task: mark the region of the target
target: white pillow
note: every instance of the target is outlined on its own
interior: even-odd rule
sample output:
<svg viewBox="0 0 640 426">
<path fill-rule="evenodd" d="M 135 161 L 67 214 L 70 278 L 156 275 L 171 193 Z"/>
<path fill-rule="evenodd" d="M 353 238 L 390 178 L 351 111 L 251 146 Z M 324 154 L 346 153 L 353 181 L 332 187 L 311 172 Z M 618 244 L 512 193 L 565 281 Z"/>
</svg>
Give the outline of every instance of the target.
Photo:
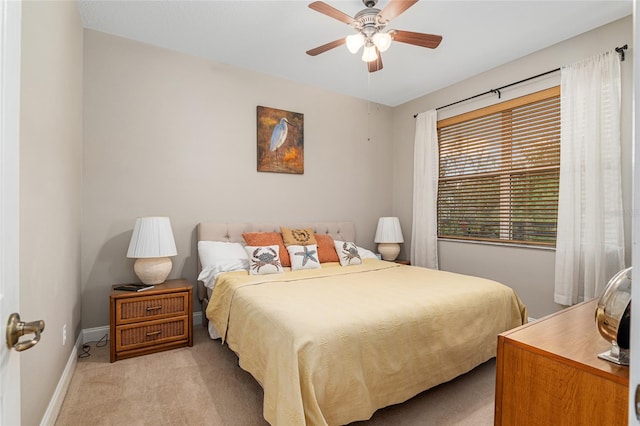
<svg viewBox="0 0 640 426">
<path fill-rule="evenodd" d="M 214 241 L 198 241 L 198 253 L 202 269 L 197 279 L 203 282 L 207 288 L 213 289 L 217 276 L 223 272 L 242 270 L 249 270 L 249 259 L 246 252 L 241 244 L 237 243 Z"/>
<path fill-rule="evenodd" d="M 318 252 L 316 243 L 309 245 L 289 245 L 287 248 L 291 261 L 291 270 L 308 269 L 316 269 L 321 267 L 318 257 Z"/>
<path fill-rule="evenodd" d="M 339 258 L 340 263 L 342 266 L 357 265 L 362 264 L 362 259 L 357 246 L 352 242 L 334 241 L 335 248 Z"/>
<path fill-rule="evenodd" d="M 249 259 L 250 265 L 249 271 L 251 275 L 261 275 L 266 274 L 281 273 L 284 271 L 280 261 L 279 252 L 279 245 L 264 246 L 244 246 Z"/>
<path fill-rule="evenodd" d="M 360 255 L 361 259 L 379 259 L 377 255 L 373 252 L 365 248 L 360 247 L 358 246 L 357 248 Z"/>
<path fill-rule="evenodd" d="M 217 241 L 198 241 L 198 252 L 201 265 L 204 267 L 209 265 L 218 263 L 223 260 L 238 259 L 243 259 L 248 261 L 248 257 L 242 244 L 238 243 Z"/>
</svg>

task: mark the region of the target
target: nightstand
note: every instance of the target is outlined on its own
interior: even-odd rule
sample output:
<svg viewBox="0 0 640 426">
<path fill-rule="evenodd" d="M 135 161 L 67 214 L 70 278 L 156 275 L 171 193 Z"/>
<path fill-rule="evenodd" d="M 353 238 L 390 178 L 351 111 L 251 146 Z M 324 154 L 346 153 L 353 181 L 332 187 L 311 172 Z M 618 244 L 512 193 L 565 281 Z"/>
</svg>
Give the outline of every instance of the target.
<svg viewBox="0 0 640 426">
<path fill-rule="evenodd" d="M 110 297 L 110 361 L 114 362 L 122 359 L 185 346 L 193 346 L 193 287 L 186 279 L 175 279 L 156 285 L 151 289 L 138 292 L 113 290 L 117 285 L 112 286 Z"/>
</svg>

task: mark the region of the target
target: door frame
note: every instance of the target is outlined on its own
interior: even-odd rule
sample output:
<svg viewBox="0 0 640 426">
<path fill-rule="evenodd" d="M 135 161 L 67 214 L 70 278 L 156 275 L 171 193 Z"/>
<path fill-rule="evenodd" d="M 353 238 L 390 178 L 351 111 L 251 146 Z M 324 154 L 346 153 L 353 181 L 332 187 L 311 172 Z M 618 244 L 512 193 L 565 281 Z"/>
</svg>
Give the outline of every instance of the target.
<svg viewBox="0 0 640 426">
<path fill-rule="evenodd" d="M 640 158 L 640 56 L 634 51 L 633 59 L 632 141 L 633 145 L 633 208 L 630 216 L 632 231 L 632 262 L 634 278 L 640 276 L 636 269 L 640 268 Z M 631 330 L 633 331 L 631 341 L 631 355 L 629 385 L 629 425 L 640 425 L 640 421 L 636 417 L 635 404 L 636 388 L 640 383 L 640 339 L 633 337 L 640 337 L 639 333 L 634 330 L 640 330 L 640 279 L 632 284 L 631 317 Z M 633 4 L 633 47 L 640 46 L 640 22 L 639 11 L 636 0 Z"/>
<path fill-rule="evenodd" d="M 0 319 L 2 330 L 6 330 L 6 322 L 11 312 L 19 312 L 19 142 L 21 21 L 22 4 L 18 1 L 8 0 L 0 0 L 0 160 Z M 4 335 L 0 347 L 0 424 L 8 425 L 19 424 L 21 419 L 20 357 L 16 351 L 10 350 L 5 343 Z"/>
</svg>

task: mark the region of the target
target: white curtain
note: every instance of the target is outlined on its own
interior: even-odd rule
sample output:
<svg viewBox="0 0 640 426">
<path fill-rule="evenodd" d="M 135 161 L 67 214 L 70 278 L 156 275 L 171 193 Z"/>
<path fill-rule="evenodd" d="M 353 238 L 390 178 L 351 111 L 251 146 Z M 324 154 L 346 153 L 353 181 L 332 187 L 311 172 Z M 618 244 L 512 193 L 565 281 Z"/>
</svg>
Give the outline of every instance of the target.
<svg viewBox="0 0 640 426">
<path fill-rule="evenodd" d="M 561 155 L 555 274 L 555 303 L 570 305 L 601 295 L 608 281 L 615 273 L 624 268 L 624 242 L 621 182 L 620 133 L 620 62 L 617 52 L 613 51 L 561 68 Z"/>
<path fill-rule="evenodd" d="M 439 161 L 437 131 L 437 114 L 435 109 L 419 114 L 416 119 L 416 126 L 414 152 L 413 212 L 412 240 L 411 245 L 411 261 L 412 265 L 438 269 L 437 242 L 437 202 Z"/>
</svg>

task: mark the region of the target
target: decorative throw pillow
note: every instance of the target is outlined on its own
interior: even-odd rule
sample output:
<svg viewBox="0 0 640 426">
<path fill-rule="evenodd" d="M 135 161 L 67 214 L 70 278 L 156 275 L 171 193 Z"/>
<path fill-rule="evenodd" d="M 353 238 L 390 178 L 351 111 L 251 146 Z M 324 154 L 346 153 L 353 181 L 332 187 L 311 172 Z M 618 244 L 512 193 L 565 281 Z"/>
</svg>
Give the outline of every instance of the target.
<svg viewBox="0 0 640 426">
<path fill-rule="evenodd" d="M 342 266 L 357 265 L 361 264 L 362 260 L 358 250 L 358 247 L 352 242 L 334 241 L 335 249 L 338 254 L 339 260 Z"/>
<path fill-rule="evenodd" d="M 290 259 L 282 238 L 281 234 L 277 232 L 252 232 L 248 233 L 242 233 L 243 237 L 247 245 L 252 246 L 264 246 L 277 244 L 279 247 L 279 256 L 283 267 L 287 267 L 291 266 Z"/>
<path fill-rule="evenodd" d="M 280 261 L 279 254 L 279 247 L 276 243 L 275 245 L 263 246 L 246 246 L 245 248 L 249 258 L 250 266 L 249 271 L 251 275 L 258 275 L 280 273 L 284 272 Z"/>
<path fill-rule="evenodd" d="M 284 227 L 281 227 L 281 231 L 283 240 L 285 246 L 294 245 L 306 245 L 317 244 L 317 242 L 312 228 L 296 229 L 292 229 Z"/>
<path fill-rule="evenodd" d="M 329 235 L 315 234 L 318 250 L 318 259 L 320 263 L 331 262 L 339 262 L 339 258 L 335 247 L 333 238 Z"/>
<path fill-rule="evenodd" d="M 318 257 L 317 245 L 313 244 L 311 245 L 289 245 L 287 248 L 291 261 L 291 266 L 292 270 L 307 269 L 316 269 L 321 267 Z"/>
</svg>

